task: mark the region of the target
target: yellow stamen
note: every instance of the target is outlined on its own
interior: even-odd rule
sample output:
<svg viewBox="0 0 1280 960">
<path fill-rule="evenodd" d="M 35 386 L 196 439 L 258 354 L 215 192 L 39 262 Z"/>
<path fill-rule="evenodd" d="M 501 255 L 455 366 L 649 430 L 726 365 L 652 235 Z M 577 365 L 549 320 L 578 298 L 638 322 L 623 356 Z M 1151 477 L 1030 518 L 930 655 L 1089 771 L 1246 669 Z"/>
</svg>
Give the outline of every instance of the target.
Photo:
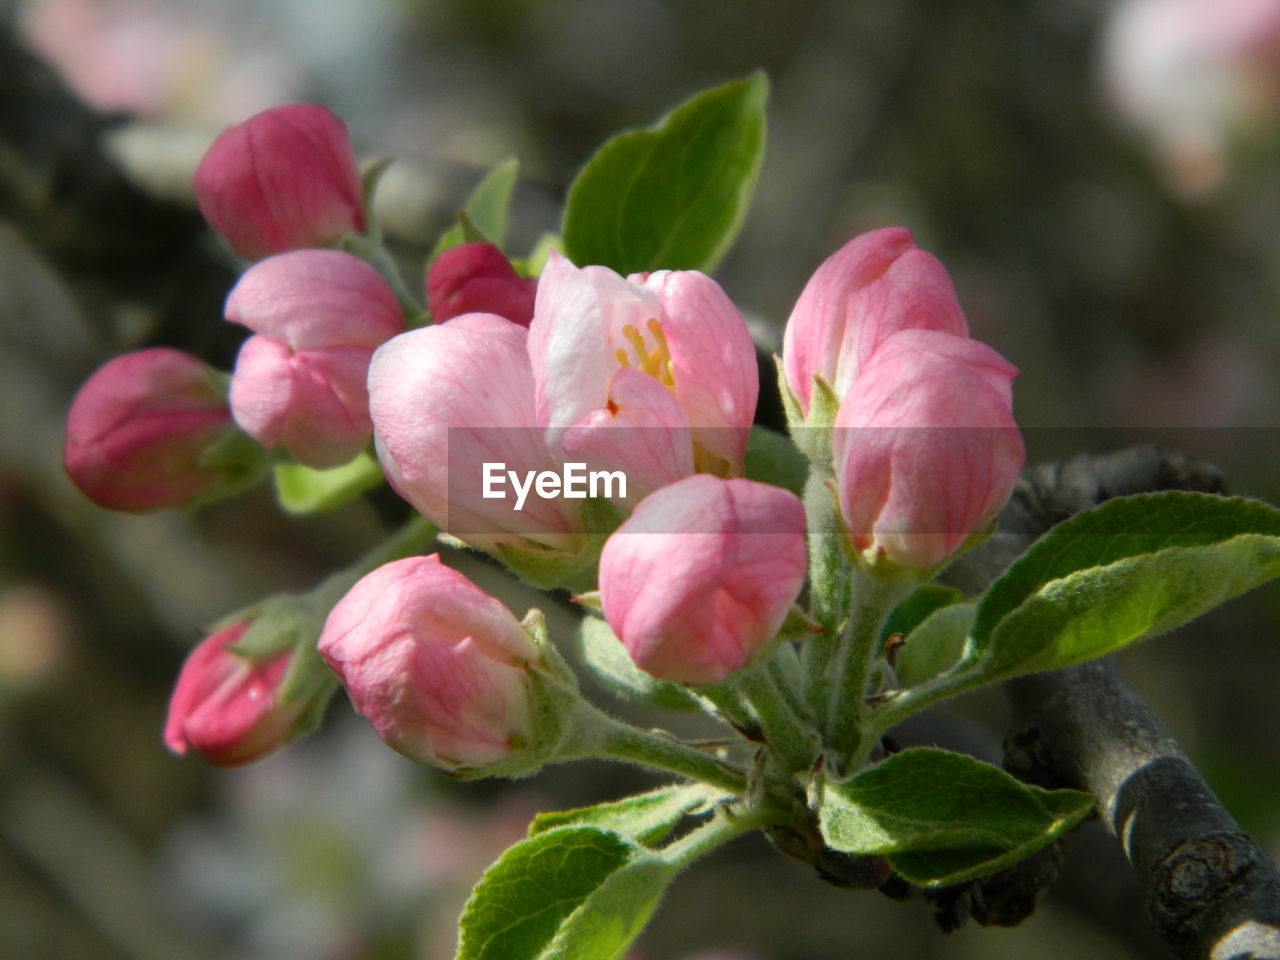
<svg viewBox="0 0 1280 960">
<path fill-rule="evenodd" d="M 637 325 L 629 324 L 622 327 L 621 334 L 631 348 L 630 353 L 624 348 L 615 349 L 614 355 L 620 365 L 634 368 L 651 376 L 668 388 L 674 388 L 674 369 L 669 350 L 661 325 L 656 318 L 649 318 L 645 324 L 654 345 L 652 350 Z"/>
</svg>

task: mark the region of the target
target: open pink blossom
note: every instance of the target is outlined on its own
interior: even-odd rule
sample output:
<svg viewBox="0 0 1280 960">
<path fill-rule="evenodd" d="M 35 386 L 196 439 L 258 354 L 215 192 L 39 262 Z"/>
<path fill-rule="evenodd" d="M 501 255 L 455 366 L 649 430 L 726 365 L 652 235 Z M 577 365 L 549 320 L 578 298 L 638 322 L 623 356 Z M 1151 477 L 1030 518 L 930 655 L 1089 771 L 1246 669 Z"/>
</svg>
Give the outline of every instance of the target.
<svg viewBox="0 0 1280 960">
<path fill-rule="evenodd" d="M 786 325 L 783 343 L 783 367 L 787 382 L 803 411 L 808 414 L 815 374 L 821 376 L 838 397 L 843 397 L 860 370 L 883 341 L 902 329 L 929 329 L 967 336 L 967 325 L 946 270 L 934 256 L 917 248 L 909 231 L 899 226 L 874 230 L 855 237 L 820 265 L 803 289 Z"/>
<path fill-rule="evenodd" d="M 232 291 L 226 304 L 226 318 L 257 332 L 241 346 L 230 389 L 231 409 L 239 426 L 266 447 L 282 446 L 298 461 L 316 467 L 331 467 L 347 462 L 368 444 L 372 428 L 368 410 L 367 371 L 374 350 L 403 329 L 403 315 L 393 292 L 374 268 L 351 255 L 337 251 L 303 250 L 273 256 L 249 268 Z"/>
<path fill-rule="evenodd" d="M 395 337 L 375 352 L 369 373 L 370 408 L 379 460 L 391 484 L 412 505 L 441 528 L 476 546 L 489 549 L 501 544 L 525 545 L 530 541 L 550 547 L 570 547 L 579 531 L 575 502 L 529 494 L 520 508 L 508 484 L 500 497 L 485 497 L 484 463 L 494 463 L 521 476 L 557 468 L 533 419 L 534 387 L 526 346 L 527 330 L 493 314 L 468 314 Z"/>
<path fill-rule="evenodd" d="M 184 664 L 170 701 L 164 733 L 164 744 L 179 756 L 193 750 L 219 766 L 235 766 L 256 760 L 285 744 L 305 705 L 305 699 L 286 704 L 278 702 L 279 689 L 292 657 L 292 648 L 254 661 L 230 649 L 251 625 L 249 620 L 213 633 L 195 647 Z"/>
<path fill-rule="evenodd" d="M 843 518 L 853 546 L 874 562 L 883 559 L 907 568 L 930 569 L 949 558 L 971 533 L 993 518 L 1011 494 L 1025 459 L 1024 445 L 1011 413 L 1011 383 L 1018 371 L 990 347 L 968 338 L 931 330 L 903 330 L 887 339 L 863 367 L 836 415 L 833 438 L 834 463 Z"/>
<path fill-rule="evenodd" d="M 748 665 L 757 652 L 776 634 L 805 581 L 806 566 L 804 506 L 795 495 L 780 488 L 748 480 L 696 475 L 667 486 L 647 497 L 607 541 L 601 556 L 599 584 L 604 616 L 640 668 L 661 679 L 681 683 L 716 683 Z"/>
<path fill-rule="evenodd" d="M 347 233 L 358 233 L 363 230 L 362 187 L 349 135 L 343 122 L 328 109 L 307 103 L 270 108 L 223 132 L 204 155 L 194 177 L 195 197 L 206 220 L 227 239 L 234 250 L 252 261 L 290 249 L 326 246 Z"/>
<path fill-rule="evenodd" d="M 758 377 L 753 344 L 742 317 L 713 279 L 695 271 L 663 271 L 624 278 L 602 266 L 579 268 L 553 252 L 539 280 L 529 344 L 536 394 L 537 422 L 546 432 L 551 451 L 563 459 L 583 459 L 594 467 L 625 470 L 637 491 L 651 490 L 698 470 L 725 475 L 740 470 L 758 395 Z"/>
<path fill-rule="evenodd" d="M 89 378 L 77 393 L 68 415 L 64 465 L 72 481 L 94 502 L 109 509 L 138 512 L 183 505 L 225 483 L 234 465 L 227 462 L 209 463 L 204 455 L 233 428 L 226 401 L 215 384 L 214 374 L 194 356 L 168 348 L 152 348 L 115 357 Z"/>
<path fill-rule="evenodd" d="M 520 276 L 498 247 L 490 243 L 474 242 L 452 247 L 441 252 L 431 264 L 426 281 L 428 308 L 434 321 L 438 323 L 466 313 L 478 312 L 496 314 L 527 328 L 533 316 L 536 279 Z"/>
<path fill-rule="evenodd" d="M 505 606 L 434 556 L 408 558 L 386 564 L 362 578 L 331 611 L 319 641 L 319 651 L 346 688 L 356 709 L 368 718 L 383 740 L 404 755 L 449 771 L 492 764 L 528 743 L 535 729 L 526 664 L 539 657 L 535 645 Z"/>
</svg>

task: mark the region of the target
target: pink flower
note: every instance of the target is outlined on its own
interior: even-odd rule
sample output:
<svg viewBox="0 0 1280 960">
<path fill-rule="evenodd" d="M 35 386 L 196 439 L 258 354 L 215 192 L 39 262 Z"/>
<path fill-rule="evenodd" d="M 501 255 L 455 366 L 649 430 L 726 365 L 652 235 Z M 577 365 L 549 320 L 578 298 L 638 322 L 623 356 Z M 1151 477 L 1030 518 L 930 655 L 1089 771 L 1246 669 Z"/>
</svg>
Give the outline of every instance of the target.
<svg viewBox="0 0 1280 960">
<path fill-rule="evenodd" d="M 743 668 L 776 633 L 804 583 L 806 570 L 805 517 L 802 502 L 787 490 L 752 481 L 697 475 L 665 487 L 646 498 L 607 541 L 601 557 L 599 585 L 605 618 L 626 647 L 637 666 L 660 679 L 681 683 L 714 683 Z"/>
<path fill-rule="evenodd" d="M 1174 186 L 1186 195 L 1204 195 L 1220 187 L 1226 179 L 1230 149 L 1274 131 L 1276 124 L 1275 102 L 1280 95 L 1280 2 L 1273 0 L 1124 0 L 1109 6 L 1101 62 L 1103 77 L 1112 104 L 1125 121 L 1150 139 Z"/>
<path fill-rule="evenodd" d="M 492 764 L 526 745 L 536 732 L 526 665 L 538 659 L 538 650 L 514 616 L 502 604 L 434 556 L 408 558 L 386 564 L 361 579 L 331 611 L 319 641 L 319 651 L 346 688 L 356 709 L 368 718 L 384 741 L 406 756 L 449 771 Z"/>
<path fill-rule="evenodd" d="M 541 434 L 533 422 L 534 387 L 526 349 L 527 330 L 493 314 L 467 314 L 446 322 L 415 330 L 392 339 L 375 353 L 369 372 L 370 408 L 379 460 L 391 484 L 412 505 L 441 528 L 481 548 L 532 541 L 551 547 L 570 547 L 579 529 L 576 514 L 563 499 L 541 498 L 531 492 L 519 510 L 507 484 L 500 498 L 485 497 L 484 463 L 497 463 L 519 475 L 556 469 Z"/>
<path fill-rule="evenodd" d="M 625 470 L 637 491 L 654 489 L 697 470 L 725 475 L 740 470 L 759 389 L 753 344 L 741 316 L 715 281 L 696 271 L 666 271 L 623 278 L 605 267 L 578 268 L 554 252 L 540 277 L 528 344 L 536 392 L 537 421 L 557 458 L 586 461 L 596 468 Z"/>
<path fill-rule="evenodd" d="M 528 328 L 533 315 L 536 280 L 520 276 L 497 246 L 487 243 L 474 242 L 452 247 L 439 254 L 430 267 L 426 283 L 429 310 L 435 322 L 440 323 L 462 314 L 475 312 L 495 314 Z"/>
<path fill-rule="evenodd" d="M 298 461 L 318 468 L 346 463 L 367 445 L 373 427 L 368 412 L 367 371 L 374 350 L 404 328 L 403 316 L 393 292 L 374 268 L 351 255 L 337 251 L 305 250 L 273 256 L 249 268 L 232 291 L 226 305 L 226 318 L 258 333 L 244 342 L 238 357 L 230 390 L 231 410 L 239 426 L 266 447 L 282 446 Z"/>
<path fill-rule="evenodd" d="M 363 231 L 362 188 L 348 132 L 341 120 L 328 109 L 316 105 L 299 104 L 270 108 L 223 132 L 206 152 L 193 178 L 196 198 L 205 219 L 222 234 L 237 252 L 251 260 L 291 249 L 326 246 L 345 234 Z"/>
<path fill-rule="evenodd" d="M 946 270 L 935 257 L 915 247 L 911 233 L 902 227 L 877 229 L 854 238 L 821 265 L 806 284 L 786 325 L 783 344 L 783 368 L 789 386 L 804 413 L 808 414 L 815 375 L 820 375 L 839 397 L 843 397 L 863 365 L 886 338 L 903 329 L 929 329 L 967 336 L 967 325 Z"/>
<path fill-rule="evenodd" d="M 194 356 L 168 348 L 151 348 L 116 357 L 101 368 L 78 390 L 68 415 L 64 465 L 72 481 L 94 502 L 109 509 L 138 512 L 185 504 L 229 480 L 235 466 L 230 463 L 208 464 L 204 454 L 233 428 L 226 403 L 215 383 L 214 374 Z"/>
<path fill-rule="evenodd" d="M 854 547 L 875 562 L 881 558 L 906 568 L 929 569 L 949 558 L 973 531 L 992 519 L 1007 500 L 1019 476 L 1026 451 L 1011 412 L 1011 382 L 1018 371 L 991 348 L 976 341 L 935 330 L 903 330 L 887 339 L 864 365 L 837 413 L 833 440 L 834 464 L 843 519 Z"/>
<path fill-rule="evenodd" d="M 304 707 L 305 700 L 281 705 L 276 697 L 292 656 L 292 648 L 259 660 L 248 659 L 231 649 L 250 626 L 249 620 L 213 633 L 195 647 L 184 664 L 170 701 L 164 733 L 164 744 L 179 756 L 191 749 L 219 766 L 234 766 L 254 761 L 284 745 Z"/>
</svg>

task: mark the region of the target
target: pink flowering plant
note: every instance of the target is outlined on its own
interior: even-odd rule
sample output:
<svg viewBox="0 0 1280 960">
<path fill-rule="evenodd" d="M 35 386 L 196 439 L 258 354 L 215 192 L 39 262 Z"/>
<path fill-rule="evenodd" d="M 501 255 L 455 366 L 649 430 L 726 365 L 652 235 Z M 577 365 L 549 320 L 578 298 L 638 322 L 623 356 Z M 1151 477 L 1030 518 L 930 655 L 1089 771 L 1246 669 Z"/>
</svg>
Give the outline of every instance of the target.
<svg viewBox="0 0 1280 960">
<path fill-rule="evenodd" d="M 650 792 L 540 817 L 480 880 L 460 920 L 459 959 L 620 958 L 680 870 L 738 835 L 762 829 L 778 848 L 845 886 L 902 891 L 976 884 L 1050 845 L 1091 813 L 1092 795 L 1030 785 L 974 757 L 934 748 L 898 749 L 886 735 L 912 714 L 976 688 L 1098 657 L 1174 627 L 1280 573 L 1280 511 L 1259 502 L 1179 492 L 1121 498 L 1067 520 L 1035 544 L 979 597 L 933 582 L 951 561 L 989 537 L 1024 468 L 1024 441 L 1013 416 L 1014 365 L 971 334 L 948 270 L 901 226 L 856 235 L 816 268 L 787 319 L 777 366 L 788 435 L 757 426 L 757 352 L 740 309 L 711 275 L 742 224 L 763 157 L 767 81 L 756 74 L 698 94 L 650 127 L 616 136 L 589 160 L 569 189 L 559 229 L 525 257 L 504 249 L 506 209 L 519 168 L 506 160 L 482 181 L 421 269 L 422 303 L 383 244 L 370 201 L 382 160 L 360 171 L 343 122 L 319 106 L 269 109 L 224 133 L 201 162 L 194 189 L 208 222 L 249 265 L 227 297 L 225 319 L 250 331 L 229 377 L 176 350 L 155 349 L 115 359 L 86 382 L 70 411 L 65 462 L 70 479 L 102 507 L 133 511 L 200 505 L 270 474 L 284 510 L 313 515 L 388 482 L 414 516 L 381 546 L 304 593 L 274 596 L 230 614 L 196 646 L 178 678 L 163 738 L 168 748 L 229 766 L 258 760 L 313 728 L 339 687 L 391 749 L 456 778 L 531 776 L 546 764 L 598 758 L 642 765 L 660 777 Z M 575 637 L 551 636 L 540 612 L 515 610 L 454 568 L 460 551 L 480 552 L 529 585 L 571 597 L 581 621 Z M 582 696 L 579 670 L 625 700 L 710 715 L 722 736 L 699 742 L 632 725 Z"/>
</svg>

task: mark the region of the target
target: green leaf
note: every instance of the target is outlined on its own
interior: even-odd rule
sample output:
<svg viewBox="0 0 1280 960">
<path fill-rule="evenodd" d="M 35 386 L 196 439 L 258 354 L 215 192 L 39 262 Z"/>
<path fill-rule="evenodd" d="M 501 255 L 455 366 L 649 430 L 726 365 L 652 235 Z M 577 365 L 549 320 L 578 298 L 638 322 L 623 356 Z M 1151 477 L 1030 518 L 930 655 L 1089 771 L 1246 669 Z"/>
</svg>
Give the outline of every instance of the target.
<svg viewBox="0 0 1280 960">
<path fill-rule="evenodd" d="M 278 463 L 273 471 L 277 498 L 283 510 L 295 515 L 305 515 L 333 509 L 378 486 L 383 481 L 383 474 L 377 460 L 367 452 L 361 452 L 355 459 L 341 466 L 327 469 L 317 469 L 296 463 Z"/>
<path fill-rule="evenodd" d="M 744 472 L 747 478 L 781 487 L 803 497 L 809 467 L 808 460 L 786 436 L 762 426 L 752 426 L 746 450 Z"/>
<path fill-rule="evenodd" d="M 978 876 L 1000 869 L 1039 850 L 1084 818 L 1092 807 L 1093 797 L 1073 791 L 1045 791 L 1022 783 L 1000 769 L 967 756 L 933 748 L 911 748 L 894 755 L 839 784 L 824 784 L 820 794 L 819 821 L 824 840 L 835 850 L 858 855 L 890 855 L 891 863 L 904 856 L 902 876 L 916 883 L 937 883 L 962 869 Z M 905 855 L 946 854 L 931 858 Z M 968 857 L 958 857 L 955 851 L 967 852 Z"/>
<path fill-rule="evenodd" d="M 699 701 L 685 689 L 675 684 L 655 678 L 635 666 L 621 641 L 602 618 L 588 615 L 581 620 L 577 637 L 577 650 L 580 658 L 602 684 L 616 695 L 625 699 L 637 699 L 666 709 L 693 710 L 701 709 Z"/>
<path fill-rule="evenodd" d="M 649 920 L 677 869 L 659 858 L 651 856 L 634 860 L 609 876 L 565 922 L 547 949 L 539 956 L 548 960 L 584 960 L 588 959 L 611 960 L 622 957 Z"/>
<path fill-rule="evenodd" d="M 881 638 L 884 639 L 894 634 L 908 635 L 919 626 L 938 609 L 962 602 L 965 595 L 957 589 L 939 584 L 929 583 L 919 587 L 901 601 L 888 617 L 881 630 Z"/>
<path fill-rule="evenodd" d="M 608 960 L 620 956 L 647 920 L 676 869 L 657 856 L 611 832 L 588 826 L 560 828 L 539 834 L 508 849 L 484 875 L 472 893 L 460 921 L 460 945 L 456 960 L 550 960 L 554 958 L 587 957 Z"/>
<path fill-rule="evenodd" d="M 907 635 L 898 655 L 896 674 L 900 685 L 904 687 L 917 686 L 945 672 L 960 661 L 974 619 L 976 603 L 954 603 L 936 609 Z"/>
<path fill-rule="evenodd" d="M 579 174 L 568 192 L 561 231 L 567 256 L 578 265 L 601 264 L 623 274 L 661 269 L 695 269 L 710 273 L 723 257 L 741 227 L 758 175 L 764 151 L 768 81 L 760 72 L 695 95 L 649 128 L 621 133 L 604 144 Z"/>
<path fill-rule="evenodd" d="M 504 242 L 509 205 L 518 175 L 519 166 L 517 158 L 511 157 L 496 164 L 475 187 L 459 214 L 460 222 L 446 229 L 438 240 L 429 258 L 428 264 L 445 250 L 466 242 L 486 240 L 500 247 Z"/>
<path fill-rule="evenodd" d="M 1036 852 L 1086 818 L 1093 807 L 1093 798 L 1088 795 L 1067 790 L 1050 791 L 1028 786 L 1055 816 L 1055 826 L 1046 842 L 1040 835 L 1010 850 L 984 849 L 910 852 L 889 855 L 887 859 L 891 868 L 903 878 L 918 886 L 948 886 L 980 878 L 1007 868 Z"/>
<path fill-rule="evenodd" d="M 977 608 L 971 653 L 986 681 L 1073 664 L 1110 653 L 1141 638 L 1165 632 L 1280 574 L 1280 510 L 1258 501 L 1175 491 L 1116 499 L 1068 520 L 1043 537 L 992 586 Z"/>
<path fill-rule="evenodd" d="M 642 845 L 651 846 L 662 841 L 681 819 L 719 794 L 700 784 L 662 788 L 616 801 L 563 811 L 539 813 L 530 826 L 530 837 L 566 826 L 591 825 L 612 830 Z"/>
</svg>

